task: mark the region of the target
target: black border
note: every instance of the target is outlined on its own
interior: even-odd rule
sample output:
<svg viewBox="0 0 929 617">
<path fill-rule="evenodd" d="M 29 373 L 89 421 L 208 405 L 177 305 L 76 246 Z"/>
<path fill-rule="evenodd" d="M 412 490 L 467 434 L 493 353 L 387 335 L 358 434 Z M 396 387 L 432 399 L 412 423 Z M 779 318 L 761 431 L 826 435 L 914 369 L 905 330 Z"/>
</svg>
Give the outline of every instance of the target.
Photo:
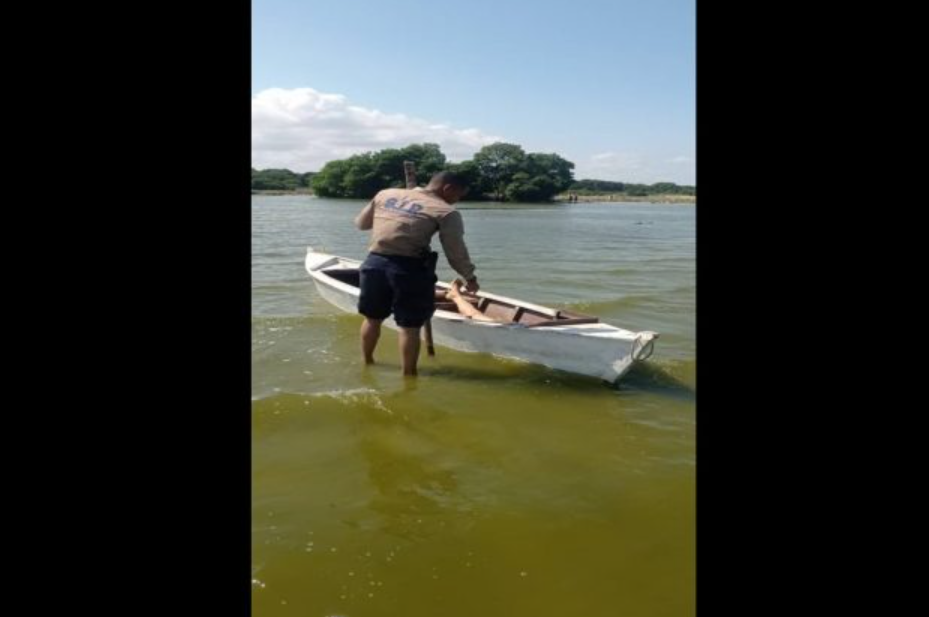
<svg viewBox="0 0 929 617">
<path fill-rule="evenodd" d="M 46 294 L 42 301 L 31 295 L 30 321 L 52 335 L 45 342 L 28 341 L 43 364 L 25 363 L 37 377 L 43 413 L 33 414 L 39 432 L 16 434 L 41 441 L 41 458 L 33 445 L 26 461 L 37 479 L 29 481 L 40 495 L 28 501 L 31 555 L 40 557 L 43 574 L 40 603 L 66 602 L 69 610 L 115 611 L 120 614 L 250 615 L 251 472 L 250 412 L 251 212 L 251 3 L 247 0 L 209 2 L 83 8 L 60 12 L 42 28 L 54 61 L 44 65 L 27 53 L 42 89 L 30 90 L 30 105 L 38 120 L 54 119 L 56 128 L 28 137 L 45 155 L 36 158 L 47 181 L 30 201 L 38 205 L 33 228 L 43 233 L 28 253 L 49 259 L 32 276 Z"/>
</svg>

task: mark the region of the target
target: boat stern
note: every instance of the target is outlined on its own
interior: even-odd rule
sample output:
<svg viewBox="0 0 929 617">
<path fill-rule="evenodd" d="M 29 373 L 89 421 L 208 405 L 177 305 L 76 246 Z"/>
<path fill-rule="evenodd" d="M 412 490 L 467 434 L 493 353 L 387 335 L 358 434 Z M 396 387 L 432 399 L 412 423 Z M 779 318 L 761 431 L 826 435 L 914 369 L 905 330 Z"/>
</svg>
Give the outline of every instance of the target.
<svg viewBox="0 0 929 617">
<path fill-rule="evenodd" d="M 602 376 L 605 380 L 615 383 L 623 377 L 632 367 L 637 362 L 647 360 L 652 354 L 654 350 L 654 342 L 660 337 L 659 333 L 651 331 L 643 331 L 635 334 L 629 353 L 611 363 L 611 365 L 607 375 Z"/>
</svg>

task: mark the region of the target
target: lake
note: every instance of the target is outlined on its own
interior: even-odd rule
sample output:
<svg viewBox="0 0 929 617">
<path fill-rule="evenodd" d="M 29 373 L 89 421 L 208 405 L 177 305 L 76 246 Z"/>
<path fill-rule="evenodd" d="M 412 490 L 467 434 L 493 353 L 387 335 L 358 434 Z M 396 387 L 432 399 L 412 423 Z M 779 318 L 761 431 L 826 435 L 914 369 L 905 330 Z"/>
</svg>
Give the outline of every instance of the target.
<svg viewBox="0 0 929 617">
<path fill-rule="evenodd" d="M 467 242 L 484 291 L 593 315 L 622 328 L 661 332 L 651 359 L 631 370 L 618 387 L 535 365 L 438 347 L 435 359 L 422 355 L 416 381 L 401 378 L 396 332 L 385 328 L 372 369 L 362 366 L 358 336 L 361 317 L 341 312 L 319 296 L 302 265 L 306 247 L 363 260 L 368 234 L 355 229 L 351 221 L 366 202 L 299 196 L 253 196 L 252 299 L 252 603 L 255 616 L 529 617 L 684 616 L 695 614 L 695 247 L 695 206 L 641 203 L 517 204 L 461 203 Z M 455 278 L 435 239 L 441 281 Z"/>
</svg>

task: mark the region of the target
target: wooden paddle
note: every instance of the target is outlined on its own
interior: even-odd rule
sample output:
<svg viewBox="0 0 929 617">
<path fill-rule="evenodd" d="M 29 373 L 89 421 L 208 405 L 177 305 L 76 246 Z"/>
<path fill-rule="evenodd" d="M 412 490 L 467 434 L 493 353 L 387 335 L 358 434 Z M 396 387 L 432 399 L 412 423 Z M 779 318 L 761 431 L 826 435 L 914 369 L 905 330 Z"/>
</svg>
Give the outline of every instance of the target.
<svg viewBox="0 0 929 617">
<path fill-rule="evenodd" d="M 412 189 L 416 187 L 416 178 L 415 163 L 412 161 L 404 161 L 403 165 L 404 167 L 405 180 L 407 189 Z M 431 318 L 425 322 L 424 331 L 428 356 L 435 356 L 435 352 L 432 333 Z"/>
</svg>

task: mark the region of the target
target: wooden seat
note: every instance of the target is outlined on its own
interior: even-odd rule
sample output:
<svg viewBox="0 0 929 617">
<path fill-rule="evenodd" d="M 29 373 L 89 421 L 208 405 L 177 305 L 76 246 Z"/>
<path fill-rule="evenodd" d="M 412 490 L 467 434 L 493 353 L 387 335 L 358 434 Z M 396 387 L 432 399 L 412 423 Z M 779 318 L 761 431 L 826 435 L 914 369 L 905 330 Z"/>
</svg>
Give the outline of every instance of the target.
<svg viewBox="0 0 929 617">
<path fill-rule="evenodd" d="M 521 311 L 521 307 L 510 306 L 494 301 L 488 301 L 482 312 L 487 317 L 503 323 L 516 322 Z"/>
<path fill-rule="evenodd" d="M 527 324 L 527 327 L 564 326 L 569 325 L 575 325 L 593 323 L 599 323 L 599 319 L 595 317 L 586 317 L 584 318 L 569 318 L 536 322 L 536 323 Z"/>
<path fill-rule="evenodd" d="M 569 311 L 558 311 L 556 320 L 549 317 L 541 318 L 534 317 L 533 319 L 524 321 L 528 327 L 562 326 L 569 325 L 576 325 L 594 323 L 600 323 L 597 317 Z"/>
<path fill-rule="evenodd" d="M 518 321 L 520 323 L 528 326 L 551 321 L 551 317 L 547 315 L 542 314 L 532 311 L 526 310 L 519 316 Z"/>
</svg>

